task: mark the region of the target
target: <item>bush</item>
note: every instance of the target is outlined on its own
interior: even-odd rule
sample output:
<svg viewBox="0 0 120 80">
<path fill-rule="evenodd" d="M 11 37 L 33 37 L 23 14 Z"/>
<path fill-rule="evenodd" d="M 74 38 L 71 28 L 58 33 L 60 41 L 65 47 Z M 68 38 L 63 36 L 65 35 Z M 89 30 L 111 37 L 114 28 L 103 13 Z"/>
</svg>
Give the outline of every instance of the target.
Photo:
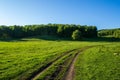
<svg viewBox="0 0 120 80">
<path fill-rule="evenodd" d="M 114 33 L 114 37 L 116 38 L 120 38 L 120 30 L 116 30 Z"/>
<path fill-rule="evenodd" d="M 81 31 L 77 30 L 75 30 L 74 32 L 73 30 L 72 39 L 75 40 L 80 40 L 82 38 Z"/>
</svg>

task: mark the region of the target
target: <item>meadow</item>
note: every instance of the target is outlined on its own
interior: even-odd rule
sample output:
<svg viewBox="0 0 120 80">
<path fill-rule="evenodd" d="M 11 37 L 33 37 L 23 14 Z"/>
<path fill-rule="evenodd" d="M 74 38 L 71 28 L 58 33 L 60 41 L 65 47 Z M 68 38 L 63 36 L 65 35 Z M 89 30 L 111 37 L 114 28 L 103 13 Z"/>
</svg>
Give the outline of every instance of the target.
<svg viewBox="0 0 120 80">
<path fill-rule="evenodd" d="M 120 44 L 120 42 L 105 42 L 83 41 L 78 41 L 58 40 L 49 40 L 34 38 L 23 38 L 19 40 L 4 41 L 0 41 L 0 80 L 29 80 L 35 77 L 35 75 L 39 76 L 37 78 L 37 79 L 42 80 L 46 79 L 47 80 L 51 80 L 55 79 L 55 80 L 59 79 L 62 80 L 71 62 L 75 55 L 76 51 L 86 46 L 104 45 L 104 47 L 108 47 L 105 45 L 110 45 L 108 48 L 102 49 L 103 47 L 98 46 L 87 51 L 87 49 L 84 53 L 86 54 L 80 54 L 78 58 L 75 67 L 76 73 L 75 80 L 80 80 L 80 78 L 83 80 L 84 76 L 82 76 L 81 72 L 88 72 L 88 73 L 89 78 L 86 76 L 85 80 L 86 80 L 87 77 L 89 79 L 91 77 L 89 74 L 91 74 L 92 72 L 89 73 L 89 69 L 88 71 L 83 69 L 82 71 L 82 68 L 85 68 L 86 64 L 87 65 L 91 65 L 87 67 L 93 67 L 94 72 L 96 72 L 96 77 L 101 77 L 100 78 L 104 80 L 104 76 L 102 77 L 99 76 L 102 74 L 100 69 L 99 71 L 99 68 L 106 69 L 105 73 L 106 74 L 109 73 L 109 71 L 110 69 L 112 67 L 114 76 L 113 74 L 113 80 L 115 76 L 115 80 L 119 79 L 118 67 L 120 65 L 116 63 L 118 63 L 120 58 L 119 57 L 118 55 L 114 55 L 115 52 L 118 51 L 117 53 L 120 53 L 120 46 L 117 45 Z M 100 63 L 100 64 L 105 63 L 101 66 L 96 70 L 94 68 L 93 64 L 96 65 Z M 105 55 L 100 52 L 101 49 L 102 52 L 106 52 Z M 107 67 L 101 67 L 106 63 Z M 37 75 L 41 70 L 43 72 L 39 75 Z M 92 62 L 92 59 L 96 59 L 97 60 Z M 88 64 L 87 60 L 91 61 L 89 64 Z M 111 64 L 112 65 L 111 67 L 107 64 Z M 111 50 L 112 53 L 108 54 Z M 62 68 L 59 68 L 59 66 L 62 66 Z M 81 59 L 86 59 L 85 61 Z M 107 75 L 111 77 L 110 73 L 109 75 Z M 99 52 L 100 53 L 102 54 L 100 56 Z M 106 68 L 107 69 L 108 69 L 108 72 L 107 72 Z M 104 74 L 104 70 L 102 70 L 103 72 Z M 96 80 L 98 78 L 95 78 L 95 79 Z M 91 55 L 92 57 L 92 58 L 90 57 Z M 116 72 L 114 72 L 115 69 Z M 113 47 L 110 46 L 112 45 Z M 109 50 L 108 52 L 106 51 Z M 78 74 L 80 73 L 81 75 Z"/>
<path fill-rule="evenodd" d="M 120 64 L 120 45 L 115 43 L 111 45 L 105 45 L 99 46 L 92 48 L 89 49 L 85 51 L 79 55 L 75 65 L 75 72 L 76 70 L 75 80 L 120 80 L 120 66 L 119 68 Z"/>
</svg>

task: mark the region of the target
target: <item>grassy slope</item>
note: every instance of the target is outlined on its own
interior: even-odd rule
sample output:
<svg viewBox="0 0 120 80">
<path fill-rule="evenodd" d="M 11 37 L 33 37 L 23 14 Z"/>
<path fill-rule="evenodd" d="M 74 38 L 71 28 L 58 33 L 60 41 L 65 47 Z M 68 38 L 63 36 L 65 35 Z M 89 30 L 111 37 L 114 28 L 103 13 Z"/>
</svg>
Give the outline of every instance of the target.
<svg viewBox="0 0 120 80">
<path fill-rule="evenodd" d="M 119 45 L 120 43 L 115 43 L 111 45 L 109 45 L 101 46 L 89 49 L 84 52 L 80 55 L 79 56 L 77 60 L 75 65 L 75 69 L 76 73 L 75 80 L 120 80 L 120 63 L 119 65 L 120 61 L 120 45 Z"/>
<path fill-rule="evenodd" d="M 17 77 L 22 74 L 21 78 L 22 77 L 26 77 L 30 75 L 29 74 L 36 70 L 40 67 L 44 66 L 45 65 L 49 62 L 53 60 L 58 56 L 59 56 L 64 52 L 68 50 L 74 49 L 75 48 L 79 48 L 87 45 L 95 45 L 100 43 L 81 42 L 75 41 L 50 41 L 37 39 L 31 38 L 29 39 L 23 39 L 23 41 L 18 41 L 4 42 L 0 42 L 0 65 L 0 79 L 12 79 Z"/>
</svg>

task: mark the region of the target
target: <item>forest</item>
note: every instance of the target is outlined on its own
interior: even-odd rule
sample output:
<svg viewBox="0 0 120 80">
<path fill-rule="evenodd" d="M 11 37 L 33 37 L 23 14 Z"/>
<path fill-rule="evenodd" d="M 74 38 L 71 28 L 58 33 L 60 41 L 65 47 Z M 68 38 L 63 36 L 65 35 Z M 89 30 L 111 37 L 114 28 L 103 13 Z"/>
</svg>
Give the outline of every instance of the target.
<svg viewBox="0 0 120 80">
<path fill-rule="evenodd" d="M 21 26 L 17 25 L 9 26 L 1 25 L 0 28 L 0 37 L 1 39 L 16 38 L 21 38 L 33 36 L 37 36 L 40 35 L 38 36 L 48 35 L 61 37 L 66 38 L 74 38 L 72 37 L 74 34 L 75 30 L 79 30 L 77 31 L 81 34 L 78 35 L 79 38 L 92 38 L 97 37 L 108 36 L 112 35 L 112 37 L 116 38 L 120 38 L 120 28 L 116 29 L 101 30 L 97 30 L 97 27 L 95 26 L 80 25 L 70 24 L 48 24 L 44 25 L 46 24 L 42 24 L 40 25 L 27 25 Z"/>
<path fill-rule="evenodd" d="M 39 36 L 45 35 L 49 35 L 61 37 L 67 38 L 71 38 L 72 34 L 75 30 L 80 30 L 78 31 L 82 34 L 79 34 L 83 37 L 89 38 L 93 37 L 97 37 L 97 27 L 95 26 L 91 26 L 83 25 L 85 26 L 70 24 L 49 24 L 45 25 L 41 24 L 42 25 L 30 25 L 20 26 L 16 25 L 12 26 L 0 26 L 0 38 L 22 38 L 27 37 L 41 35 Z"/>
</svg>

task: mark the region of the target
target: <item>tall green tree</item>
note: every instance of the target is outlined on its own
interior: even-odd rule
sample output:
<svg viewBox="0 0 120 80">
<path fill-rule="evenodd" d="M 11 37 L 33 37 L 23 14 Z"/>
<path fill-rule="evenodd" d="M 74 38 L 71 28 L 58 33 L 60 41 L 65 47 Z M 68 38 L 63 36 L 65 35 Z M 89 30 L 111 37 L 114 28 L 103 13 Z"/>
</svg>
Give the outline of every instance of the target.
<svg viewBox="0 0 120 80">
<path fill-rule="evenodd" d="M 64 25 L 59 25 L 57 31 L 58 36 L 63 37 L 64 35 Z"/>
<path fill-rule="evenodd" d="M 114 33 L 114 37 L 116 38 L 120 38 L 120 30 L 116 30 Z"/>
<path fill-rule="evenodd" d="M 73 30 L 72 39 L 75 40 L 81 40 L 82 36 L 81 31 L 77 30 L 75 30 L 74 32 Z"/>
</svg>

